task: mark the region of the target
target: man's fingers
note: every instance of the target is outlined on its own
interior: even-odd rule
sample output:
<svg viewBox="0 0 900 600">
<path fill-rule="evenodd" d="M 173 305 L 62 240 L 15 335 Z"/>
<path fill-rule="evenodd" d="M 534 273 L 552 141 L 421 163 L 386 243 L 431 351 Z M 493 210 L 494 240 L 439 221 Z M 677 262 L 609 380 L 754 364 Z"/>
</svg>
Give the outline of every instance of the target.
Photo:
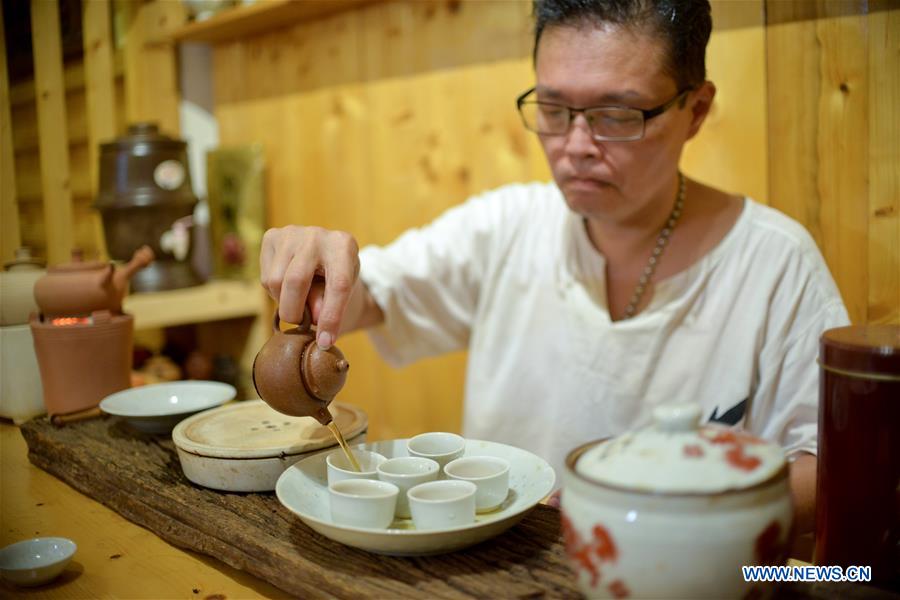
<svg viewBox="0 0 900 600">
<path fill-rule="evenodd" d="M 317 328 L 317 342 L 321 348 L 328 348 L 334 343 L 340 331 L 341 321 L 352 294 L 359 270 L 358 247 L 352 236 L 343 232 L 330 232 L 324 264 L 325 272 L 325 284 L 324 301 L 318 315 Z"/>
</svg>

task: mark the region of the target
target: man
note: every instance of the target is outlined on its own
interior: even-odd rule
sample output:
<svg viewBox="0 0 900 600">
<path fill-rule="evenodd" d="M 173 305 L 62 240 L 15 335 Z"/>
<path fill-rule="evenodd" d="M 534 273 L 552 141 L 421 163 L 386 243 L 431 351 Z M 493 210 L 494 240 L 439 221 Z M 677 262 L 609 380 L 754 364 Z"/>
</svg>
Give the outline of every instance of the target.
<svg viewBox="0 0 900 600">
<path fill-rule="evenodd" d="M 817 339 L 823 330 L 849 322 L 840 295 L 814 243 L 801 226 L 774 210 L 683 177 L 677 168 L 684 143 L 699 131 L 712 105 L 716 87 L 705 79 L 705 48 L 712 28 L 707 0 L 535 0 L 535 87 L 517 99 L 524 126 L 539 134 L 555 183 L 506 186 L 454 207 L 425 228 L 409 231 L 387 247 L 359 249 L 350 234 L 291 226 L 266 232 L 261 255 L 262 280 L 286 321 L 298 323 L 307 304 L 318 327 L 318 344 L 330 347 L 338 333 L 366 327 L 383 356 L 395 364 L 468 347 L 464 434 L 524 447 L 547 458 L 559 472 L 565 452 L 584 442 L 648 424 L 653 407 L 672 402 L 698 402 L 705 418 L 743 428 L 781 444 L 793 461 L 791 472 L 800 532 L 813 528 L 817 395 Z"/>
</svg>

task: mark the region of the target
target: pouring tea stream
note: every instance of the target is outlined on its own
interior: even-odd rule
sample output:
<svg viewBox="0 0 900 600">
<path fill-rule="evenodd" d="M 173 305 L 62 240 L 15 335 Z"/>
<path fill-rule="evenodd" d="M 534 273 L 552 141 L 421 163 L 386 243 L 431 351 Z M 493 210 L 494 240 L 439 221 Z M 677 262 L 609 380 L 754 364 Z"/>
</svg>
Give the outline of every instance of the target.
<svg viewBox="0 0 900 600">
<path fill-rule="evenodd" d="M 260 350 L 253 363 L 252 376 L 254 386 L 260 397 L 277 412 L 292 416 L 310 416 L 331 430 L 352 465 L 359 472 L 359 465 L 348 447 L 329 410 L 328 406 L 344 385 L 350 365 L 340 350 L 335 345 L 327 349 L 320 348 L 312 331 L 310 312 L 305 310 L 302 324 L 282 332 L 277 311 L 274 317 L 272 336 Z"/>
</svg>

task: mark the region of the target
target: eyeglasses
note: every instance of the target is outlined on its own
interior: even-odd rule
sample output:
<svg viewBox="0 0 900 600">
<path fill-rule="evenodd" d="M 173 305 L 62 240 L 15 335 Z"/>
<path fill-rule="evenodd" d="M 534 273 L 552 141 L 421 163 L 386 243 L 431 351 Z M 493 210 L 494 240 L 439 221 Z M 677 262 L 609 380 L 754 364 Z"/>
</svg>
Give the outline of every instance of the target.
<svg viewBox="0 0 900 600">
<path fill-rule="evenodd" d="M 594 139 L 600 141 L 632 141 L 641 139 L 644 134 L 646 121 L 663 113 L 683 98 L 693 88 L 688 88 L 678 92 L 676 96 L 659 106 L 646 110 L 628 107 L 610 106 L 602 106 L 582 108 L 574 108 L 558 104 L 527 99 L 537 88 L 531 88 L 517 98 L 517 107 L 526 128 L 541 135 L 562 136 L 567 134 L 577 113 L 582 113 L 590 126 Z"/>
</svg>

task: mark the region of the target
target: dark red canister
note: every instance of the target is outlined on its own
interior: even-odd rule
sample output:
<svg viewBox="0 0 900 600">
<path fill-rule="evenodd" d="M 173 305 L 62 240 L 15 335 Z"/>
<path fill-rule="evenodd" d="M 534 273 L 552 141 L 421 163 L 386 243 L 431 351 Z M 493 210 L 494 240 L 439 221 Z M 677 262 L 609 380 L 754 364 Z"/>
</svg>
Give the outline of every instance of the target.
<svg viewBox="0 0 900 600">
<path fill-rule="evenodd" d="M 900 325 L 868 325 L 843 327 L 826 331 L 820 338 L 820 390 L 815 559 L 817 565 L 872 566 L 872 581 L 892 586 L 900 584 Z"/>
</svg>

